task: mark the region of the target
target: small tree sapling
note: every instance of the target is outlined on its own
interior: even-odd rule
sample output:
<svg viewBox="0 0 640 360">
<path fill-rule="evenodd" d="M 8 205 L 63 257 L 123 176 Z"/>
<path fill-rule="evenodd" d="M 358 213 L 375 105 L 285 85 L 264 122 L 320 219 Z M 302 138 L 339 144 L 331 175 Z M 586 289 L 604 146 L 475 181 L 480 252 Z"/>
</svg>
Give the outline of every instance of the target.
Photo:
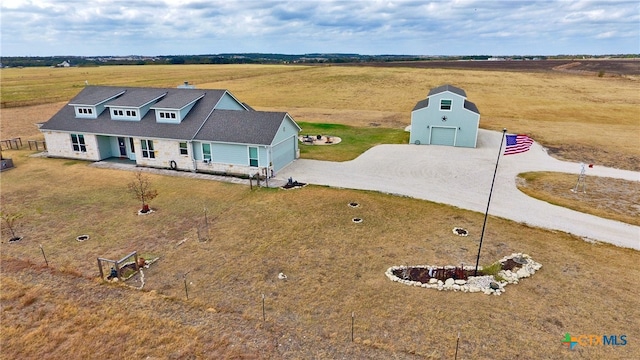
<svg viewBox="0 0 640 360">
<path fill-rule="evenodd" d="M 145 213 L 149 211 L 148 202 L 156 198 L 158 194 L 157 190 L 151 188 L 151 183 L 148 176 L 144 175 L 141 171 L 137 171 L 134 176 L 134 178 L 128 185 L 128 189 L 131 194 L 138 200 L 142 202 L 142 207 L 141 212 Z"/>
<path fill-rule="evenodd" d="M 7 230 L 11 233 L 11 239 L 8 241 L 15 241 L 20 239 L 20 237 L 16 235 L 16 231 L 18 226 L 18 221 L 25 215 L 21 213 L 11 213 L 3 211 L 0 211 L 0 217 L 5 225 Z"/>
</svg>

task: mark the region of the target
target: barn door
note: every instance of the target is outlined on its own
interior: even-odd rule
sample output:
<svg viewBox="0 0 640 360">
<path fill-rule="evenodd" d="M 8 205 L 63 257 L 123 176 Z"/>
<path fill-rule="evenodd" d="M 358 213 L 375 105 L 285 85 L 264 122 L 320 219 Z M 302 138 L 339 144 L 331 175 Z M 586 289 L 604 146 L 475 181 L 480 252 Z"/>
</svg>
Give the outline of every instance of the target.
<svg viewBox="0 0 640 360">
<path fill-rule="evenodd" d="M 443 145 L 454 146 L 455 142 L 456 128 L 446 127 L 431 127 L 431 145 Z"/>
</svg>

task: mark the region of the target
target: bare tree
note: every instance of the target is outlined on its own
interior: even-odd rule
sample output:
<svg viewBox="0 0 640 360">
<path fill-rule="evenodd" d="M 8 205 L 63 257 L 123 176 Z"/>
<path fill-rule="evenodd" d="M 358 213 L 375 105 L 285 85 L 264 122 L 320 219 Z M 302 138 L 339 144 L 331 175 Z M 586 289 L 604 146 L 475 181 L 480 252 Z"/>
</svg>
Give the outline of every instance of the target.
<svg viewBox="0 0 640 360">
<path fill-rule="evenodd" d="M 0 211 L 0 217 L 3 221 L 6 226 L 6 229 L 11 233 L 11 237 L 10 241 L 14 241 L 20 238 L 16 235 L 16 231 L 18 226 L 18 220 L 22 218 L 25 215 L 21 213 L 9 213 L 4 211 Z"/>
<path fill-rule="evenodd" d="M 156 198 L 158 194 L 157 190 L 151 188 L 151 183 L 148 176 L 144 175 L 141 171 L 137 171 L 134 176 L 134 178 L 128 185 L 128 190 L 137 200 L 141 201 L 142 205 L 142 213 L 149 211 L 148 202 Z"/>
</svg>

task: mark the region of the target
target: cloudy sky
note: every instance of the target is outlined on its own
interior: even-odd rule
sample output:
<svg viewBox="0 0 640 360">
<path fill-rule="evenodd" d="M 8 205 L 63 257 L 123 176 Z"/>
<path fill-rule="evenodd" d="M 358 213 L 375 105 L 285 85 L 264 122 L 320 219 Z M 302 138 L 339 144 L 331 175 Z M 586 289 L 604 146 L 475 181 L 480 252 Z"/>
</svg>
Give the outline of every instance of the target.
<svg viewBox="0 0 640 360">
<path fill-rule="evenodd" d="M 2 0 L 0 6 L 1 56 L 100 55 L 184 55 L 248 52 L 297 54 L 314 53 L 405 54 L 420 55 L 528 55 L 640 53 L 640 0 L 569 1 L 475 0 L 293 0 L 125 0 Z"/>
</svg>

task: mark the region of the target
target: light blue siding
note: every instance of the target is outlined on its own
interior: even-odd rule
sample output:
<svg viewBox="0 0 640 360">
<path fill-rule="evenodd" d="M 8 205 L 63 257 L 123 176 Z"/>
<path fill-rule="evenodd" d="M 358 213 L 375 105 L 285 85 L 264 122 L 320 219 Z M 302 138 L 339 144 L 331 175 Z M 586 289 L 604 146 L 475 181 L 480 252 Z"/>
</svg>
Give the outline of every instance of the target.
<svg viewBox="0 0 640 360">
<path fill-rule="evenodd" d="M 415 144 L 445 144 L 462 147 L 476 147 L 476 142 L 480 115 L 464 108 L 465 97 L 456 94 L 448 91 L 429 96 L 429 106 L 413 111 L 411 125 L 410 143 Z M 441 100 L 451 100 L 451 110 L 440 110 Z"/>
<path fill-rule="evenodd" d="M 139 113 L 139 118 L 142 119 L 147 113 L 154 104 L 155 106 L 155 101 L 154 101 L 140 108 Z"/>
<path fill-rule="evenodd" d="M 249 166 L 248 153 L 247 146 L 243 145 L 229 144 L 212 143 L 212 150 L 213 162 L 217 163 L 242 165 Z"/>
<path fill-rule="evenodd" d="M 106 136 L 101 136 L 96 136 L 98 144 L 100 160 L 115 156 L 114 154 L 118 154 L 118 149 L 117 138 L 114 138 Z M 114 153 L 114 145 L 116 151 Z"/>
<path fill-rule="evenodd" d="M 221 99 L 219 101 L 216 106 L 216 109 L 233 110 L 245 110 L 245 108 L 236 100 L 230 95 L 226 92 Z"/>
<path fill-rule="evenodd" d="M 297 137 L 299 132 L 299 128 L 287 114 L 283 120 L 282 124 L 280 126 L 278 131 L 274 137 L 272 144 L 273 145 L 277 144 L 293 135 Z"/>
<path fill-rule="evenodd" d="M 190 110 L 191 110 L 196 103 L 197 102 L 194 102 L 182 109 L 180 111 L 179 115 L 180 119 L 185 119 L 185 118 Z"/>
<path fill-rule="evenodd" d="M 195 141 L 193 142 L 192 143 L 192 149 L 193 158 L 196 160 L 202 160 L 202 151 L 201 142 Z"/>
<path fill-rule="evenodd" d="M 292 136 L 276 145 L 274 145 L 272 150 L 273 166 L 274 171 L 278 171 L 287 165 L 295 159 L 296 151 L 295 151 L 298 141 L 296 136 Z"/>
</svg>

